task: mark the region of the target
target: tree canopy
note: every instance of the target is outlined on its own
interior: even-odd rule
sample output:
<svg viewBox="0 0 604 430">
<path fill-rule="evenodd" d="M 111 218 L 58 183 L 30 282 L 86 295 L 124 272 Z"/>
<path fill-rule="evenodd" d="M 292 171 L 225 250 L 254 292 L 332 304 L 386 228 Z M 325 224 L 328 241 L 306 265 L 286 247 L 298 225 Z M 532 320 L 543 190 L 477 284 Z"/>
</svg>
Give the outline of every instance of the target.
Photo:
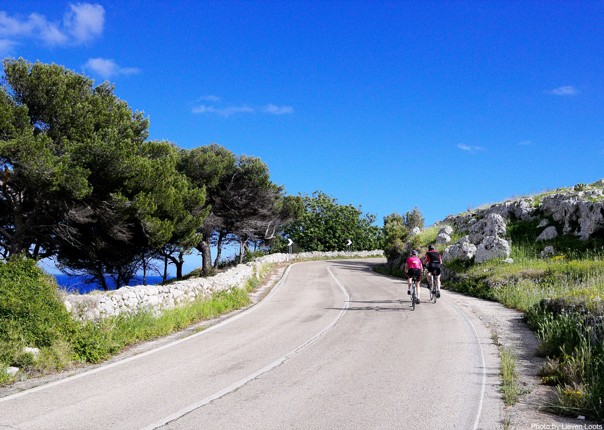
<svg viewBox="0 0 604 430">
<path fill-rule="evenodd" d="M 202 227 L 200 239 L 196 246 L 202 256 L 202 272 L 207 273 L 211 272 L 211 263 L 210 246 L 213 241 L 217 248 L 217 257 L 214 264 L 215 269 L 224 241 L 235 240 L 240 243 L 240 261 L 242 261 L 249 241 L 267 242 L 291 219 L 299 212 L 294 209 L 291 198 L 286 198 L 283 187 L 278 186 L 271 181 L 268 167 L 260 158 L 243 155 L 237 156 L 220 145 L 212 144 L 207 146 L 196 148 L 183 155 L 182 170 L 196 186 L 206 185 L 209 214 Z"/>
<path fill-rule="evenodd" d="M 142 267 L 145 272 L 150 261 L 163 260 L 176 266 L 178 279 L 182 276 L 183 257 L 196 249 L 202 253 L 202 273 L 209 274 L 217 267 L 223 245 L 228 242 L 239 243 L 241 262 L 251 246 L 277 249 L 283 237 L 289 237 L 305 250 L 344 250 L 349 239 L 354 250 L 380 247 L 381 230 L 373 225 L 375 217 L 318 192 L 311 197 L 288 196 L 283 187 L 272 182 L 268 167 L 260 158 L 235 154 L 216 143 L 183 150 L 171 142 L 148 140 L 149 121 L 142 112 L 134 111 L 115 95 L 114 87 L 107 82 L 97 85 L 87 77 L 55 64 L 31 63 L 22 59 L 4 59 L 4 75 L 0 81 L 0 257 L 6 259 L 19 255 L 37 259 L 52 257 L 66 273 L 89 275 L 97 283 L 108 289 L 107 277 L 112 278 L 117 287 L 125 285 Z M 216 245 L 217 255 L 212 266 L 210 249 Z"/>
<path fill-rule="evenodd" d="M 161 247 L 173 237 L 177 224 L 179 229 L 187 226 L 191 235 L 201 223 L 205 198 L 203 189 L 191 187 L 188 178 L 177 171 L 178 152 L 170 143 L 148 141 L 148 121 L 142 113 L 132 111 L 126 103 L 115 96 L 113 87 L 106 83 L 95 87 L 90 79 L 59 66 L 8 59 L 3 62 L 5 78 L 0 89 L 1 114 L 0 119 L 0 162 L 3 173 L 0 193 L 0 246 L 5 257 L 23 253 L 35 257 L 55 257 L 62 266 L 73 271 L 87 273 L 103 284 L 105 275 L 114 275 L 119 285 L 125 283 L 137 269 L 136 261 L 142 250 Z"/>
<path fill-rule="evenodd" d="M 380 249 L 381 245 L 381 229 L 374 225 L 375 216 L 371 214 L 363 214 L 361 210 L 351 205 L 343 205 L 338 203 L 336 199 L 322 192 L 318 191 L 311 196 L 303 196 L 302 200 L 304 207 L 304 212 L 299 218 L 291 222 L 285 229 L 285 235 L 293 240 L 298 247 L 306 251 L 339 251 L 348 250 L 347 242 L 352 241 L 351 249 L 358 250 Z"/>
</svg>

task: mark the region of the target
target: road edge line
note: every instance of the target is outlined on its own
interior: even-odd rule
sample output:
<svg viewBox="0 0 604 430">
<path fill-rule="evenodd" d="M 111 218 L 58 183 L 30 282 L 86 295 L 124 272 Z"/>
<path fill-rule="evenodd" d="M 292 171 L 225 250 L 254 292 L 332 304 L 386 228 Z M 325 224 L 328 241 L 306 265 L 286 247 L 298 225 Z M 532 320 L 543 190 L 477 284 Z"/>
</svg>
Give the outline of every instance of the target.
<svg viewBox="0 0 604 430">
<path fill-rule="evenodd" d="M 110 363 L 64 378 L 8 395 L 0 398 L 0 403 L 12 400 L 50 388 L 107 370 L 112 368 L 147 356 L 179 344 L 205 334 L 230 323 L 252 312 L 263 305 L 279 288 L 284 282 L 287 277 L 292 266 L 301 263 L 292 263 L 286 269 L 283 275 L 279 281 L 262 300 L 250 307 L 234 315 L 216 323 L 201 331 L 166 344 L 132 356 Z"/>
<path fill-rule="evenodd" d="M 455 309 L 457 313 L 462 315 L 471 328 L 477 340 L 477 343 L 479 347 L 480 353 L 482 371 L 482 375 L 480 399 L 479 403 L 478 408 L 472 429 L 477 430 L 479 426 L 480 421 L 482 414 L 482 412 L 486 390 L 486 361 L 484 355 L 484 350 L 482 346 L 481 340 L 479 336 L 475 326 L 462 308 L 457 304 L 452 302 L 450 298 L 445 300 L 447 304 Z"/>
</svg>

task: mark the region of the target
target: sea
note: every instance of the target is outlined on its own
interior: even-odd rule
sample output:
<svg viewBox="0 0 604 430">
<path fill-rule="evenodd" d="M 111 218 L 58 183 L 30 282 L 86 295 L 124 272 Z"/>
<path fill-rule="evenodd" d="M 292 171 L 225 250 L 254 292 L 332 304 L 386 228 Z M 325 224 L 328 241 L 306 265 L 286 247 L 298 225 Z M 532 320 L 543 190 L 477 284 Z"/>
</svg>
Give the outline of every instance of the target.
<svg viewBox="0 0 604 430">
<path fill-rule="evenodd" d="M 55 277 L 60 288 L 70 293 L 77 293 L 84 294 L 99 290 L 103 292 L 103 288 L 98 283 L 90 281 L 90 277 L 83 275 L 74 276 L 63 274 L 53 274 Z M 146 285 L 155 285 L 161 283 L 163 279 L 161 276 L 146 276 Z M 143 276 L 140 275 L 133 278 L 129 284 L 129 286 L 143 285 Z M 111 278 L 106 278 L 106 280 L 110 290 L 115 290 L 115 284 Z"/>
</svg>

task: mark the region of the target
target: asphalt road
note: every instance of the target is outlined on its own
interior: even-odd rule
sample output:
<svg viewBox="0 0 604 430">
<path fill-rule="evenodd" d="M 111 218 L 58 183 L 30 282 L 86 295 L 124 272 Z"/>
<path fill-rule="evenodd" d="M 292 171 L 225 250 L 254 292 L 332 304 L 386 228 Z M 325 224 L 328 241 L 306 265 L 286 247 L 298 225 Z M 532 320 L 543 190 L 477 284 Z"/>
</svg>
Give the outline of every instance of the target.
<svg viewBox="0 0 604 430">
<path fill-rule="evenodd" d="M 376 260 L 341 260 L 294 264 L 264 300 L 247 310 L 195 335 L 151 351 L 58 381 L 0 399 L 0 429 L 374 429 L 480 429 L 500 428 L 500 402 L 496 394 L 497 364 L 489 333 L 480 323 L 444 295 L 436 304 L 428 303 L 427 289 L 422 289 L 422 303 L 412 312 L 403 281 L 374 274 L 369 268 Z"/>
</svg>

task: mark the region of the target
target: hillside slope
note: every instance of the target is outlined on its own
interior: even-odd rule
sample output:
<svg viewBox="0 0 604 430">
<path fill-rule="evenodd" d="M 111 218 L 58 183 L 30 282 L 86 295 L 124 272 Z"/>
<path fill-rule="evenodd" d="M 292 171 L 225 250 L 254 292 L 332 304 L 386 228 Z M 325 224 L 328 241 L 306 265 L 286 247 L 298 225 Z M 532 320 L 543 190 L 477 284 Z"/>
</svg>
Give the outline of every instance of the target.
<svg viewBox="0 0 604 430">
<path fill-rule="evenodd" d="M 529 326 L 539 335 L 540 343 L 538 353 L 547 359 L 541 373 L 543 383 L 555 386 L 556 400 L 549 408 L 557 413 L 572 416 L 582 415 L 599 421 L 604 417 L 604 179 L 593 184 L 582 184 L 533 196 L 509 200 L 447 218 L 440 223 L 436 241 L 445 261 L 445 285 L 449 288 L 467 294 L 500 302 L 506 306 L 522 311 Z"/>
</svg>

